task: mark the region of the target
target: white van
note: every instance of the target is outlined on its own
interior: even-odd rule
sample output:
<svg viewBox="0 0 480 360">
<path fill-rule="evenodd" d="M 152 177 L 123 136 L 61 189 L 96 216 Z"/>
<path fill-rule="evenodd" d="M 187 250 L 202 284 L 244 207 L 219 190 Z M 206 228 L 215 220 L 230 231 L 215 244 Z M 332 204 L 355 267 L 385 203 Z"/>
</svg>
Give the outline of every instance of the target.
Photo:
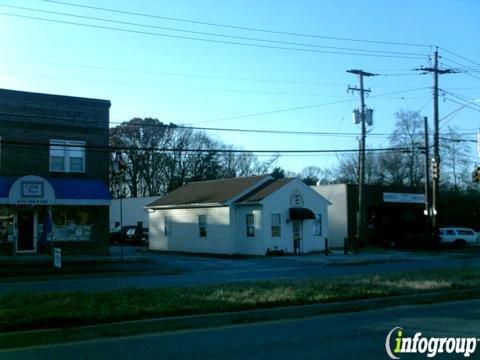
<svg viewBox="0 0 480 360">
<path fill-rule="evenodd" d="M 466 246 L 468 244 L 478 244 L 479 240 L 476 232 L 470 228 L 451 227 L 439 228 L 440 244 L 451 244 L 460 247 Z"/>
</svg>

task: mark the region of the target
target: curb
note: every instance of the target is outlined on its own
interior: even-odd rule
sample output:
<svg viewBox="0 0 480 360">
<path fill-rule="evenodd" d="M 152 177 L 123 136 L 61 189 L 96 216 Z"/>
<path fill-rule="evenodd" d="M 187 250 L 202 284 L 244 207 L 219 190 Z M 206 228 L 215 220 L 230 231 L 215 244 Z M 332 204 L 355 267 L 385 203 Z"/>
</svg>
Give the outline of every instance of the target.
<svg viewBox="0 0 480 360">
<path fill-rule="evenodd" d="M 372 310 L 382 308 L 405 305 L 426 304 L 449 301 L 474 299 L 480 297 L 480 287 L 475 289 L 434 292 L 420 294 L 381 298 L 377 298 L 330 303 L 282 307 L 234 312 L 184 316 L 180 316 L 121 322 L 78 327 L 23 331 L 0 333 L 0 349 L 9 349 L 28 346 L 34 346 L 77 341 L 153 333 L 234 325 L 276 320 L 302 318 L 320 315 L 345 312 Z"/>
</svg>

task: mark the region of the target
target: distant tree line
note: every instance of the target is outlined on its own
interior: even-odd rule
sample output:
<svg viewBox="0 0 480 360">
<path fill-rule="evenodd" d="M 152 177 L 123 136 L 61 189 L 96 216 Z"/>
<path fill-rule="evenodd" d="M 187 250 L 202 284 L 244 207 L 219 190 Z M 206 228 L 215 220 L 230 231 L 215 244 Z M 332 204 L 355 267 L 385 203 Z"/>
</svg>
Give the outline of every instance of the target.
<svg viewBox="0 0 480 360">
<path fill-rule="evenodd" d="M 127 164 L 124 177 L 112 176 L 110 184 L 112 192 L 115 196 L 119 195 L 121 180 L 124 195 L 132 197 L 162 195 L 189 182 L 256 175 L 270 174 L 276 178 L 291 176 L 300 177 L 307 185 L 337 183 L 358 183 L 358 153 L 339 156 L 337 165 L 331 168 L 322 168 L 314 165 L 308 166 L 298 173 L 293 173 L 274 165 L 279 156 L 260 161 L 255 154 L 232 152 L 233 147 L 201 131 L 180 127 L 151 118 L 135 118 L 110 129 L 110 146 L 123 148 L 123 157 Z M 373 185 L 386 185 L 410 187 L 423 187 L 425 162 L 424 147 L 424 124 L 420 113 L 406 110 L 401 110 L 395 114 L 395 126 L 384 147 L 405 149 L 401 151 L 374 151 L 366 153 L 366 183 Z M 466 142 L 458 141 L 461 137 L 456 129 L 449 126 L 440 139 L 441 159 L 441 187 L 456 191 L 471 188 L 470 148 Z M 430 155 L 434 154 L 430 147 Z M 194 149 L 203 151 L 189 151 Z M 176 149 L 172 151 L 164 149 Z"/>
<path fill-rule="evenodd" d="M 424 148 L 424 123 L 420 113 L 406 110 L 401 110 L 395 114 L 395 127 L 385 147 L 405 149 L 401 151 L 381 151 L 367 152 L 365 173 L 367 184 L 374 185 L 400 186 L 414 188 L 424 186 L 425 157 Z M 465 190 L 472 187 L 471 175 L 473 168 L 469 159 L 471 155 L 468 143 L 462 140 L 456 128 L 448 126 L 440 137 L 441 177 L 441 185 L 444 190 Z M 358 153 L 340 156 L 337 165 L 331 169 L 324 169 L 314 166 L 305 167 L 298 175 L 308 184 L 345 183 L 358 183 Z M 430 159 L 433 155 L 432 142 L 431 139 L 429 144 Z M 429 136 L 433 132 L 429 130 Z"/>
<path fill-rule="evenodd" d="M 122 176 L 114 176 L 111 170 L 110 186 L 112 193 L 117 197 L 121 191 L 124 196 L 132 197 L 162 195 L 189 182 L 265 174 L 269 173 L 272 165 L 276 160 L 276 156 L 261 162 L 254 154 L 230 152 L 233 147 L 213 138 L 204 132 L 185 128 L 180 128 L 173 124 L 165 124 L 157 119 L 149 118 L 135 118 L 110 129 L 110 143 L 112 147 L 122 148 L 122 154 L 127 166 L 125 172 Z M 163 150 L 165 149 L 175 149 L 175 151 Z M 112 155 L 112 171 L 113 169 L 113 153 Z M 203 151 L 189 151 L 194 149 Z"/>
</svg>

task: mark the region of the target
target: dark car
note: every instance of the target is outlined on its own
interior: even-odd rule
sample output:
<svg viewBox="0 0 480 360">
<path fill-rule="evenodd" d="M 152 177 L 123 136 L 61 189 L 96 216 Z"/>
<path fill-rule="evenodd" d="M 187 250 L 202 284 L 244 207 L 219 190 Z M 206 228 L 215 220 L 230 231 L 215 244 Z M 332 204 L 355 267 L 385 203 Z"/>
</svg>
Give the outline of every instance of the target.
<svg viewBox="0 0 480 360">
<path fill-rule="evenodd" d="M 148 228 L 140 228 L 136 226 L 125 226 L 120 230 L 110 231 L 109 238 L 110 244 L 122 244 L 120 243 L 129 244 L 148 244 Z"/>
</svg>

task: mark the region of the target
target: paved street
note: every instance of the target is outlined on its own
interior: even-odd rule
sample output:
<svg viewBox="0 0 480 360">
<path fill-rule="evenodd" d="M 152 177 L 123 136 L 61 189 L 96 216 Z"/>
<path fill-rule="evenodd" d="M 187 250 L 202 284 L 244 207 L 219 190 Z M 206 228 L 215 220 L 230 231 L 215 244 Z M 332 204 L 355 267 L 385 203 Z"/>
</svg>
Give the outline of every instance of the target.
<svg viewBox="0 0 480 360">
<path fill-rule="evenodd" d="M 304 319 L 281 321 L 207 329 L 138 336 L 41 347 L 14 351 L 0 352 L 1 360 L 20 359 L 154 359 L 292 359 L 387 359 L 385 348 L 385 340 L 389 331 L 396 326 L 402 326 L 406 336 L 412 336 L 419 331 L 426 337 L 480 337 L 480 300 L 420 306 L 406 306 L 374 311 L 322 316 Z M 401 359 L 420 358 L 426 359 L 426 356 L 416 357 L 409 354 L 403 354 Z M 470 358 L 480 358 L 480 346 Z M 440 359 L 452 357 L 439 354 Z M 456 354 L 455 358 L 464 358 Z"/>
<path fill-rule="evenodd" d="M 469 266 L 480 267 L 480 257 L 475 254 L 445 253 L 434 255 L 422 253 L 394 252 L 377 253 L 344 256 L 340 254 L 326 257 L 322 255 L 310 255 L 266 258 L 262 257 L 241 259 L 201 257 L 197 256 L 143 253 L 147 256 L 151 256 L 152 262 L 144 264 L 113 264 L 107 265 L 116 271 L 115 276 L 103 273 L 63 277 L 16 279 L 4 278 L 0 280 L 0 293 L 67 291 L 102 291 L 129 287 L 150 288 L 165 286 L 177 286 L 197 284 L 212 284 L 239 281 L 248 281 L 282 279 L 303 279 L 354 274 L 366 274 L 383 273 L 393 271 L 426 270 Z M 137 253 L 137 248 L 130 247 L 125 249 L 127 255 Z M 120 272 L 123 268 L 128 272 L 124 277 Z M 114 254 L 118 254 L 119 248 L 113 248 Z M 139 268 L 143 271 L 129 272 Z"/>
</svg>

